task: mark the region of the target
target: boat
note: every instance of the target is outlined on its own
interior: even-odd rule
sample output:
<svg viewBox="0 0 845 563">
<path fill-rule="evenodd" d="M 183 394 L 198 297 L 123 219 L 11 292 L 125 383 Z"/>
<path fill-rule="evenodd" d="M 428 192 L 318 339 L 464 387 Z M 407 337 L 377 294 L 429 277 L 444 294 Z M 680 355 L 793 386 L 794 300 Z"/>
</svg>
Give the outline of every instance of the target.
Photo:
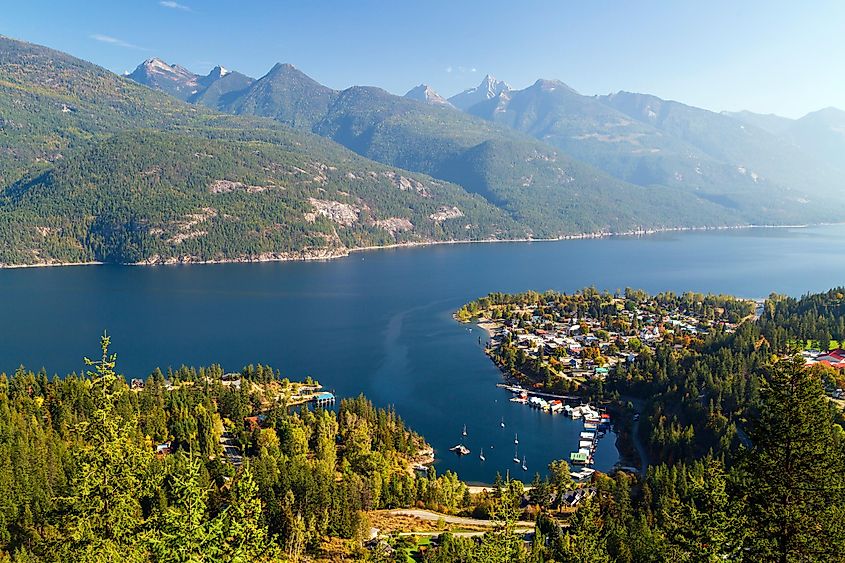
<svg viewBox="0 0 845 563">
<path fill-rule="evenodd" d="M 462 444 L 459 444 L 454 446 L 449 450 L 460 456 L 467 455 L 471 452 L 470 451 L 466 446 Z"/>
<path fill-rule="evenodd" d="M 520 463 L 520 459 L 519 459 L 517 450 L 515 447 L 515 454 L 513 459 L 514 463 Z"/>
<path fill-rule="evenodd" d="M 523 455 L 522 464 L 521 466 L 524 471 L 527 471 L 526 459 Z"/>
<path fill-rule="evenodd" d="M 570 476 L 577 481 L 581 481 L 591 477 L 594 472 L 595 474 L 595 469 L 587 467 L 583 467 L 580 471 L 574 471 L 570 472 Z"/>
<path fill-rule="evenodd" d="M 505 424 L 503 420 L 503 419 L 502 417 L 500 424 L 501 428 L 505 428 Z"/>
<path fill-rule="evenodd" d="M 515 434 L 514 444 L 517 445 L 519 444 L 518 436 L 519 435 Z"/>
<path fill-rule="evenodd" d="M 481 461 L 485 461 L 486 459 L 486 457 L 484 455 L 483 448 L 482 448 L 480 453 L 479 458 Z"/>
<path fill-rule="evenodd" d="M 466 425 L 464 425 L 463 429 L 462 434 L 464 437 L 467 436 L 467 432 Z"/>
</svg>

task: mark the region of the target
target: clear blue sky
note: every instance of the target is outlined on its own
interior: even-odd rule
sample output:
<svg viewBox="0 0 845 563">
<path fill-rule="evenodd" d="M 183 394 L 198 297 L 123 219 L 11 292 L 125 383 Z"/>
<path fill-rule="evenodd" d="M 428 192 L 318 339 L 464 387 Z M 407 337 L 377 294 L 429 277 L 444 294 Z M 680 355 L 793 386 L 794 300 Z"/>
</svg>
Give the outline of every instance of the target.
<svg viewBox="0 0 845 563">
<path fill-rule="evenodd" d="M 156 56 L 205 73 L 216 63 L 259 77 L 276 62 L 290 62 L 323 83 L 339 89 L 356 84 L 376 85 L 399 94 L 424 81 L 446 96 L 478 83 L 487 72 L 520 88 L 540 77 L 560 79 L 584 94 L 601 94 L 619 90 L 645 92 L 715 110 L 749 109 L 794 117 L 831 105 L 845 109 L 845 0 L 807 2 L 785 1 L 521 0 L 517 2 L 453 0 L 345 0 L 341 1 L 301 0 L 258 1 L 254 0 L 6 0 L 0 11 L 0 33 L 53 47 L 119 72 L 132 69 L 143 59 Z"/>
</svg>

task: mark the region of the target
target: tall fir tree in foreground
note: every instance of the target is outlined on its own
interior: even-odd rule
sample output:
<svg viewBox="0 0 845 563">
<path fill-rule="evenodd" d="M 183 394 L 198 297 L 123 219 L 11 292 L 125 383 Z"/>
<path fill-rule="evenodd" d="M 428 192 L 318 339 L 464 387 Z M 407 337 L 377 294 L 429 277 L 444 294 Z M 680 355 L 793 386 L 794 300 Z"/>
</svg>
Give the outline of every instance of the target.
<svg viewBox="0 0 845 563">
<path fill-rule="evenodd" d="M 52 556 L 66 560 L 91 561 L 140 561 L 146 559 L 142 541 L 146 534 L 141 502 L 154 478 L 149 471 L 153 456 L 152 451 L 139 441 L 135 432 L 137 421 L 134 416 L 122 414 L 118 408 L 127 388 L 121 377 L 115 371 L 116 355 L 109 352 L 110 338 L 105 334 L 101 340 L 102 355 L 99 361 L 84 359 L 93 370 L 88 372 L 95 406 L 90 420 L 80 423 L 76 429 L 80 442 L 75 455 L 78 460 L 78 468 L 71 482 L 68 495 L 60 499 L 60 533 L 55 542 L 48 540 L 47 550 Z"/>
<path fill-rule="evenodd" d="M 806 368 L 802 359 L 797 357 L 776 362 L 769 369 L 765 379 L 759 415 L 752 421 L 748 432 L 753 445 L 740 464 L 749 534 L 744 558 L 749 561 L 768 561 L 784 563 L 795 561 L 845 561 L 845 499 L 841 429 L 834 425 L 830 405 L 818 376 Z"/>
</svg>

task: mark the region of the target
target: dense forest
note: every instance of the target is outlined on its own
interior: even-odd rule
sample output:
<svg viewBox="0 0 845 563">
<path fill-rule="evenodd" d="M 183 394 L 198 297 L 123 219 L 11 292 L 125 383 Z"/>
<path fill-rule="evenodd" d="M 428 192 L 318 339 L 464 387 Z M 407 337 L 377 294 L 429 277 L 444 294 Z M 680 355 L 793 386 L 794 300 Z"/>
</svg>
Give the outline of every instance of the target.
<svg viewBox="0 0 845 563">
<path fill-rule="evenodd" d="M 239 374 L 241 386 L 226 385 L 220 366 L 152 373 L 140 390 L 131 388 L 116 371 L 116 357 L 108 349 L 109 339 L 104 337 L 102 355 L 86 374 L 49 379 L 46 374 L 21 371 L 0 378 L 0 538 L 3 552 L 17 561 L 211 561 L 298 560 L 304 552 L 319 553 L 326 536 L 353 540 L 369 532 L 365 510 L 419 504 L 447 511 L 466 505 L 466 486 L 453 474 L 417 476 L 409 468 L 409 461 L 426 443 L 406 427 L 394 411 L 378 409 L 362 397 L 342 401 L 336 410 L 288 408 L 283 393 L 272 392 L 288 385 L 271 367 L 249 366 Z M 242 466 L 228 462 L 222 445 L 227 436 L 245 456 Z M 243 421 L 259 412 L 262 422 L 250 429 Z"/>
</svg>

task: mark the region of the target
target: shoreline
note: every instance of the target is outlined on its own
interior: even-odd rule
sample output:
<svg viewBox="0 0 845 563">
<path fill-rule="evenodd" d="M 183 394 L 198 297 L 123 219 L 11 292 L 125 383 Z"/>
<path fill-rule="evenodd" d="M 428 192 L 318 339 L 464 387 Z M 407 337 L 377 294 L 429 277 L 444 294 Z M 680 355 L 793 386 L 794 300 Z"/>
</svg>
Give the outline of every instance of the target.
<svg viewBox="0 0 845 563">
<path fill-rule="evenodd" d="M 553 238 L 517 238 L 497 239 L 493 238 L 470 240 L 419 241 L 338 249 L 321 249 L 313 251 L 268 252 L 254 256 L 224 259 L 195 260 L 190 257 L 175 257 L 164 259 L 154 256 L 142 261 L 130 263 L 109 263 L 98 261 L 15 264 L 0 263 L 0 269 L 14 269 L 104 265 L 109 264 L 125 266 L 156 266 L 255 263 L 328 261 L 351 256 L 353 253 L 444 245 L 549 242 L 557 242 L 594 239 L 638 237 L 669 233 L 720 231 L 760 229 L 800 229 L 813 227 L 841 225 L 845 223 L 819 223 L 813 224 L 779 225 L 758 225 L 754 224 L 726 226 L 674 227 L 643 229 L 615 232 L 600 232 L 565 235 Z"/>
</svg>

